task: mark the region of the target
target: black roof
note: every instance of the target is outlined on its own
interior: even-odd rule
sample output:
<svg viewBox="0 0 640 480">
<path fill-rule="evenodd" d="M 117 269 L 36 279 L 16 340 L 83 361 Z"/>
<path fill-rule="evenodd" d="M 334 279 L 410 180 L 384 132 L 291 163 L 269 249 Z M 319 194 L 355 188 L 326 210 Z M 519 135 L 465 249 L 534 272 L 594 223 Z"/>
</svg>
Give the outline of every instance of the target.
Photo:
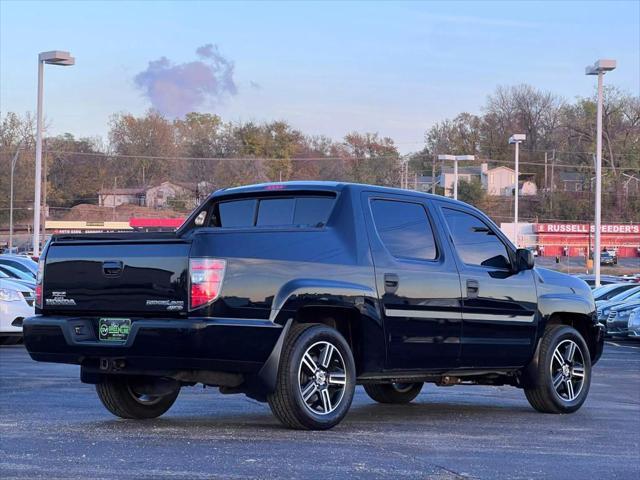
<svg viewBox="0 0 640 480">
<path fill-rule="evenodd" d="M 285 182 L 279 182 L 255 184 L 224 189 L 214 192 L 213 195 L 242 194 L 267 191 L 322 191 L 340 191 L 347 189 L 359 192 L 362 191 L 374 191 L 384 193 L 418 196 L 424 197 L 455 203 L 467 205 L 466 203 L 443 196 L 414 190 L 410 190 L 392 187 L 345 182 L 325 181 L 287 181 Z"/>
</svg>

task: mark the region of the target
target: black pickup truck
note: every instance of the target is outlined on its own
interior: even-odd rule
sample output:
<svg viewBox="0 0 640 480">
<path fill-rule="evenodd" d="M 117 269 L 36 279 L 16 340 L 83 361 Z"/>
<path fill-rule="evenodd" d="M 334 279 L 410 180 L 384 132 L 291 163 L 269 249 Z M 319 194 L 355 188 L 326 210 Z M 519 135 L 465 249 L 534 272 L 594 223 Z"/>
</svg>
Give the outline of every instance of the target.
<svg viewBox="0 0 640 480">
<path fill-rule="evenodd" d="M 24 342 L 33 360 L 79 364 L 82 382 L 93 383 L 104 406 L 116 416 L 139 419 L 157 417 L 171 408 L 182 386 L 201 384 L 218 387 L 222 393 L 242 393 L 268 403 L 279 421 L 292 428 L 327 429 L 339 423 L 349 408 L 358 383 L 374 401 L 405 404 L 417 396 L 425 381 L 444 386 L 459 384 L 510 385 L 523 389 L 530 404 L 543 413 L 575 412 L 587 398 L 592 368 L 603 351 L 603 332 L 596 320 L 594 303 L 589 287 L 581 280 L 535 266 L 530 250 L 516 248 L 485 215 L 467 204 L 428 194 L 373 186 L 324 182 L 293 182 L 232 188 L 215 192 L 175 232 L 53 236 L 42 253 L 37 289 L 37 315 L 24 321 Z"/>
</svg>

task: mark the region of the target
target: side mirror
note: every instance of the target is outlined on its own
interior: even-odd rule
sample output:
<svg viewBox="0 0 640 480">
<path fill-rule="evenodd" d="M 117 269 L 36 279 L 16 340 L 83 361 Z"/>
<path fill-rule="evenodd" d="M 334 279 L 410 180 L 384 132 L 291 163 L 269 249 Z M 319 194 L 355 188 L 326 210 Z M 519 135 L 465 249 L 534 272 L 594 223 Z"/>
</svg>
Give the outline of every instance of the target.
<svg viewBox="0 0 640 480">
<path fill-rule="evenodd" d="M 534 265 L 534 258 L 533 253 L 530 249 L 521 248 L 516 250 L 516 266 L 518 271 L 533 269 Z"/>
</svg>

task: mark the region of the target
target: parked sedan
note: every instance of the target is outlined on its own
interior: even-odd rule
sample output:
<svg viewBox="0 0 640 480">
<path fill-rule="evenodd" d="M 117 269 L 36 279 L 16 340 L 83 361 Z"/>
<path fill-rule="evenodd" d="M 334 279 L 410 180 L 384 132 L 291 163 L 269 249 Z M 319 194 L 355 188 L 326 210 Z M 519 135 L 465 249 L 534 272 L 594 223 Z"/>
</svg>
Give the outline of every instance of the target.
<svg viewBox="0 0 640 480">
<path fill-rule="evenodd" d="M 613 297 L 607 301 L 600 301 L 596 302 L 597 316 L 599 323 L 606 325 L 607 318 L 612 307 L 622 304 L 626 302 L 630 302 L 640 298 L 640 286 L 636 286 L 633 288 L 625 291 Z"/>
<path fill-rule="evenodd" d="M 640 307 L 632 310 L 629 316 L 628 325 L 628 336 L 633 339 L 640 340 Z"/>
<path fill-rule="evenodd" d="M 18 282 L 8 279 L 0 278 L 0 345 L 14 344 L 20 341 L 22 337 L 22 323 L 24 319 L 35 314 L 34 307 L 34 303 L 35 299 L 34 290 Z"/>
<path fill-rule="evenodd" d="M 640 307 L 640 299 L 635 301 L 618 305 L 611 308 L 606 322 L 607 334 L 614 336 L 627 336 L 628 330 L 629 317 L 632 311 Z"/>
</svg>

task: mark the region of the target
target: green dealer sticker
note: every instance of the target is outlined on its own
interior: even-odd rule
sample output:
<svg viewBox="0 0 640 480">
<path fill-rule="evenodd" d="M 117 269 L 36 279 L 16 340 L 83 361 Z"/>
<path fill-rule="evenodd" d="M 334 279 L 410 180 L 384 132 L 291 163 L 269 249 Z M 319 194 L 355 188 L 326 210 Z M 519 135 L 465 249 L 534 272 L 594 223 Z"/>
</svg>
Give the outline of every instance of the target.
<svg viewBox="0 0 640 480">
<path fill-rule="evenodd" d="M 124 318 L 99 318 L 99 341 L 126 341 L 128 337 L 131 327 L 131 320 Z"/>
</svg>

